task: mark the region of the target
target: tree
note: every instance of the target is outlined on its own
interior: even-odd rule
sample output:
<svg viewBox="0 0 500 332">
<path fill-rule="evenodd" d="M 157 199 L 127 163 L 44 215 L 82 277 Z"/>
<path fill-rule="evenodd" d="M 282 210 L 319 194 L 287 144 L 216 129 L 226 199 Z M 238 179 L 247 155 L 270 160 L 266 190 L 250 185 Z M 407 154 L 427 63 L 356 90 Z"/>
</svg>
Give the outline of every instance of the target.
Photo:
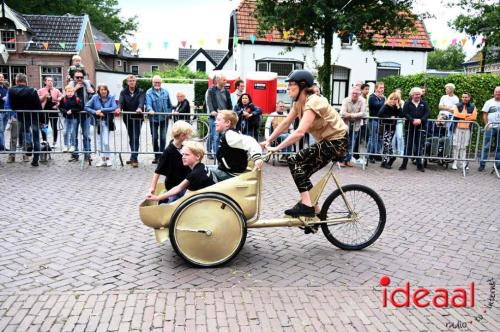
<svg viewBox="0 0 500 332">
<path fill-rule="evenodd" d="M 95 27 L 103 32 L 114 40 L 123 40 L 137 30 L 138 23 L 136 16 L 130 18 L 124 19 L 119 16 L 121 10 L 117 8 L 118 0 L 39 0 L 35 1 L 17 0 L 12 0 L 8 2 L 8 6 L 17 11 L 23 14 L 61 15 L 68 13 L 75 15 L 80 15 L 84 13 L 88 14 L 91 22 Z"/>
<path fill-rule="evenodd" d="M 457 45 L 450 45 L 447 49 L 443 50 L 436 49 L 428 54 L 427 65 L 427 69 L 446 70 L 459 70 L 462 68 L 462 64 L 465 60 L 465 54 L 461 46 Z"/>
<path fill-rule="evenodd" d="M 341 0 L 258 0 L 255 15 L 259 23 L 259 32 L 262 34 L 275 29 L 279 31 L 288 31 L 296 46 L 299 42 L 306 42 L 313 46 L 320 40 L 324 41 L 323 63 L 318 70 L 318 78 L 325 96 L 330 97 L 331 53 L 334 33 L 341 32 L 353 33 L 358 44 L 363 50 L 375 50 L 374 35 L 379 34 L 385 37 L 408 32 L 413 28 L 416 17 L 410 13 L 411 0 L 382 0 L 376 1 L 354 0 L 347 1 Z"/>
<path fill-rule="evenodd" d="M 499 27 L 500 17 L 500 6 L 498 0 L 489 1 L 479 0 L 458 0 L 452 1 L 448 4 L 451 7 L 458 6 L 468 13 L 460 15 L 455 19 L 449 23 L 450 26 L 459 31 L 472 36 L 477 36 L 481 35 L 485 38 L 482 50 L 481 68 L 480 72 L 484 72 L 484 67 L 486 59 L 493 61 L 498 61 L 500 56 L 498 48 L 500 47 L 500 31 Z"/>
</svg>

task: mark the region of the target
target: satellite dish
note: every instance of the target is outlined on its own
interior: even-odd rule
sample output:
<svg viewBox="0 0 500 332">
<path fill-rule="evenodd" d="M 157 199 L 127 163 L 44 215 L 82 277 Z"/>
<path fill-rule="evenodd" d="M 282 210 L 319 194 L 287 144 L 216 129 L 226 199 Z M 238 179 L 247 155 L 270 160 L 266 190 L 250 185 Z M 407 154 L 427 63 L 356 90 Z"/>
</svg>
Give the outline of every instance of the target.
<svg viewBox="0 0 500 332">
<path fill-rule="evenodd" d="M 0 44 L 0 54 L 4 64 L 6 64 L 8 60 L 9 56 L 9 54 L 4 44 Z"/>
</svg>

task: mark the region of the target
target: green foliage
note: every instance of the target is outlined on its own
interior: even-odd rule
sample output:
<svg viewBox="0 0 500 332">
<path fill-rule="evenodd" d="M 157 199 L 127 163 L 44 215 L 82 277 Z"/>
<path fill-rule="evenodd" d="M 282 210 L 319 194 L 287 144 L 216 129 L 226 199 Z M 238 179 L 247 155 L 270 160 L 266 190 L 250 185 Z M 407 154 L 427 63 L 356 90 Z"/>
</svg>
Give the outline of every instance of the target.
<svg viewBox="0 0 500 332">
<path fill-rule="evenodd" d="M 445 70 L 458 70 L 462 69 L 462 64 L 465 60 L 465 54 L 461 46 L 457 45 L 451 46 L 444 50 L 435 49 L 437 50 L 428 53 L 427 66 L 428 69 Z"/>
<path fill-rule="evenodd" d="M 467 33 L 468 35 L 477 36 L 481 35 L 487 39 L 482 50 L 483 56 L 489 62 L 500 61 L 500 52 L 489 52 L 493 47 L 497 48 L 500 47 L 500 31 L 499 27 L 500 17 L 500 5 L 498 0 L 489 1 L 479 0 L 454 0 L 449 2 L 449 7 L 460 7 L 467 13 L 460 15 L 448 24 L 458 31 Z"/>
<path fill-rule="evenodd" d="M 412 5 L 412 0 L 384 0 L 376 1 L 354 0 L 347 2 L 343 0 L 311 0 L 307 1 L 287 0 L 258 0 L 255 15 L 259 23 L 259 34 L 265 34 L 273 29 L 290 32 L 290 39 L 294 44 L 303 43 L 315 44 L 320 40 L 324 40 L 323 64 L 318 69 L 319 79 L 324 95 L 329 98 L 330 94 L 331 54 L 333 34 L 337 32 L 346 31 L 354 34 L 357 42 L 363 50 L 375 49 L 373 37 L 375 33 L 381 33 L 384 37 L 407 32 L 414 28 L 415 17 L 411 15 L 397 15 L 402 12 L 409 13 Z"/>
<path fill-rule="evenodd" d="M 167 67 L 161 71 L 156 71 L 153 73 L 146 73 L 145 76 L 147 77 L 151 77 L 154 75 L 158 75 L 163 78 L 167 78 L 172 79 L 170 78 L 191 79 L 208 79 L 208 73 L 199 71 L 194 72 L 190 68 L 182 64 L 175 67 Z"/>
<path fill-rule="evenodd" d="M 386 96 L 397 88 L 401 89 L 403 98 L 408 99 L 409 93 L 412 87 L 426 86 L 426 93 L 424 99 L 428 102 L 431 112 L 432 118 L 436 118 L 439 111 L 438 106 L 441 96 L 445 94 L 444 86 L 448 83 L 453 83 L 456 87 L 455 93 L 460 99 L 462 92 L 469 92 L 476 107 L 480 110 L 486 101 L 492 98 L 493 91 L 496 86 L 500 86 L 500 76 L 491 74 L 477 74 L 473 75 L 457 74 L 451 75 L 444 77 L 429 76 L 424 74 L 416 74 L 418 75 L 398 76 L 392 76 L 384 78 Z M 478 122 L 482 123 L 482 117 L 478 115 Z"/>
<path fill-rule="evenodd" d="M 103 32 L 115 41 L 123 40 L 137 30 L 138 24 L 136 16 L 126 19 L 121 18 L 120 13 L 120 9 L 117 8 L 118 4 L 118 0 L 42 0 L 33 1 L 21 0 L 11 0 L 6 4 L 11 8 L 23 14 L 61 15 L 68 13 L 75 15 L 80 15 L 84 13 L 88 14 L 91 22 L 95 27 Z"/>
<path fill-rule="evenodd" d="M 208 81 L 195 81 L 194 88 L 194 93 L 195 97 L 194 98 L 194 102 L 195 106 L 203 106 L 203 109 L 197 110 L 198 111 L 202 113 L 206 113 L 205 96 L 205 94 L 208 88 Z"/>
</svg>

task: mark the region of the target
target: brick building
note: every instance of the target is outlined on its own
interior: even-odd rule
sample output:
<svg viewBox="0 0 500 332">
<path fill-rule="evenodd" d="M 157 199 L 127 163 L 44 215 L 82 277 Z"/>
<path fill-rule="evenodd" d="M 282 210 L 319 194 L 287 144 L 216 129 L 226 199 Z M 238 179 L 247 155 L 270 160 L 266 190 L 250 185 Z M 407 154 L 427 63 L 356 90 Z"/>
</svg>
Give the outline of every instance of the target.
<svg viewBox="0 0 500 332">
<path fill-rule="evenodd" d="M 52 76 L 56 87 L 63 88 L 72 56 L 77 54 L 81 56 L 90 80 L 95 84 L 95 65 L 100 60 L 94 43 L 91 25 L 87 15 L 75 16 L 68 14 L 62 16 L 44 15 L 23 15 L 5 5 L 0 14 L 0 42 L 5 48 L 0 60 L 0 72 L 4 74 L 5 79 L 12 84 L 17 73 L 25 73 L 28 77 L 28 83 L 35 88 L 43 87 L 43 80 L 45 76 Z"/>
</svg>

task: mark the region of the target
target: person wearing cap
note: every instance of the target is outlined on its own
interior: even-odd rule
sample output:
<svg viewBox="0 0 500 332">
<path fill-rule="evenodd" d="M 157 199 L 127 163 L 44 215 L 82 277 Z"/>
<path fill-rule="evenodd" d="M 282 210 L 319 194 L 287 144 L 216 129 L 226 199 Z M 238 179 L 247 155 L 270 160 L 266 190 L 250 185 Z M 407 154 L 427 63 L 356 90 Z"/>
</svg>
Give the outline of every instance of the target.
<svg viewBox="0 0 500 332">
<path fill-rule="evenodd" d="M 314 187 L 310 180 L 311 175 L 321 169 L 331 161 L 340 161 L 344 159 L 347 149 L 347 127 L 338 113 L 331 106 L 326 99 L 316 95 L 313 88 L 314 79 L 312 74 L 306 70 L 294 70 L 285 81 L 288 82 L 288 94 L 294 101 L 289 114 L 277 127 L 263 144 L 269 152 L 279 151 L 297 142 L 307 133 L 311 134 L 316 142 L 309 147 L 302 149 L 288 158 L 287 162 L 293 178 L 301 197 L 300 202 L 291 208 L 286 210 L 285 214 L 294 217 L 314 217 L 316 212 L 311 200 L 310 190 Z M 271 145 L 282 133 L 287 131 L 296 118 L 300 119 L 298 128 L 288 136 L 285 140 L 274 146 Z"/>
</svg>

